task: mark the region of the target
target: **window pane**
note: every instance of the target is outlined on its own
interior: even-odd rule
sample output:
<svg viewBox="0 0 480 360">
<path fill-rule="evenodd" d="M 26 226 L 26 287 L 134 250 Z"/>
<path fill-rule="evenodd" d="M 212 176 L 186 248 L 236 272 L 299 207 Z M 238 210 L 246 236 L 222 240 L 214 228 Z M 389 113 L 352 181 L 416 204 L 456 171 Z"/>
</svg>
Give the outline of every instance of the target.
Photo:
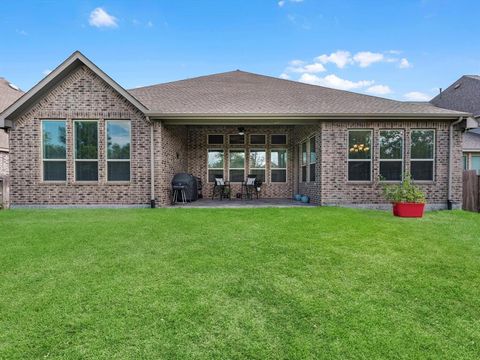
<svg viewBox="0 0 480 360">
<path fill-rule="evenodd" d="M 468 157 L 467 155 L 463 155 L 463 168 L 464 170 L 468 170 Z"/>
<path fill-rule="evenodd" d="M 65 121 L 42 121 L 43 145 L 43 159 L 66 159 L 66 128 Z"/>
<path fill-rule="evenodd" d="M 244 168 L 245 160 L 245 155 L 244 151 L 230 151 L 230 163 L 229 167 L 232 168 Z"/>
<path fill-rule="evenodd" d="M 287 166 L 287 151 L 285 150 L 272 150 L 271 153 L 271 168 L 286 168 Z"/>
<path fill-rule="evenodd" d="M 208 170 L 208 181 L 211 182 L 215 182 L 215 178 L 216 176 L 224 178 L 223 177 L 223 170 L 219 169 L 214 169 L 212 170 Z"/>
<path fill-rule="evenodd" d="M 287 136 L 284 134 L 278 134 L 274 135 L 271 135 L 271 144 L 278 145 L 285 145 L 287 142 Z"/>
<path fill-rule="evenodd" d="M 302 182 L 306 182 L 307 178 L 307 168 L 306 166 L 302 166 L 302 176 L 301 180 Z"/>
<path fill-rule="evenodd" d="M 266 136 L 264 135 L 250 135 L 250 144 L 265 144 L 266 142 Z"/>
<path fill-rule="evenodd" d="M 402 161 L 381 161 L 380 164 L 380 175 L 382 180 L 391 181 L 401 181 L 402 179 Z"/>
<path fill-rule="evenodd" d="M 117 162 L 119 161 L 111 162 L 113 161 L 109 162 L 108 163 L 108 181 L 129 181 L 130 179 L 130 162 L 128 161 L 123 162 L 125 161 Z"/>
<path fill-rule="evenodd" d="M 380 159 L 402 159 L 403 155 L 403 132 L 400 130 L 389 130 L 387 131 L 380 131 L 380 140 L 379 138 L 380 146 Z"/>
<path fill-rule="evenodd" d="M 271 181 L 274 182 L 286 182 L 286 170 L 273 169 L 271 172 Z"/>
<path fill-rule="evenodd" d="M 107 155 L 108 159 L 130 159 L 130 142 L 131 144 L 130 135 L 131 137 L 130 121 L 120 120 L 107 120 Z"/>
<path fill-rule="evenodd" d="M 480 156 L 478 156 L 472 155 L 471 160 L 471 170 L 477 170 L 477 174 L 480 174 Z"/>
<path fill-rule="evenodd" d="M 307 162 L 307 143 L 305 142 L 301 144 L 302 160 L 302 165 L 305 165 Z"/>
<path fill-rule="evenodd" d="M 256 175 L 256 178 L 258 181 L 265 182 L 265 170 L 257 169 L 255 169 L 250 171 L 250 174 L 255 175 Z"/>
<path fill-rule="evenodd" d="M 66 181 L 66 161 L 44 161 L 43 164 L 43 176 L 44 181 Z"/>
<path fill-rule="evenodd" d="M 309 180 L 313 182 L 314 180 L 315 182 L 315 165 L 314 163 L 309 165 L 310 167 L 310 173 L 309 177 L 310 176 Z"/>
<path fill-rule="evenodd" d="M 250 153 L 250 162 L 249 164 L 250 168 L 265 168 L 266 158 L 266 154 L 264 150 L 251 150 Z"/>
<path fill-rule="evenodd" d="M 223 169 L 224 165 L 224 155 L 223 151 L 215 151 L 209 150 L 208 153 L 208 168 L 216 168 Z"/>
<path fill-rule="evenodd" d="M 238 145 L 243 144 L 245 143 L 244 139 L 244 135 L 230 135 L 229 139 L 229 143 L 234 145 Z"/>
<path fill-rule="evenodd" d="M 98 125 L 96 121 L 90 121 L 86 122 L 77 121 L 75 124 L 75 159 L 97 159 L 98 155 L 98 131 L 97 127 Z"/>
<path fill-rule="evenodd" d="M 354 130 L 349 132 L 349 159 L 371 159 L 371 130 Z"/>
<path fill-rule="evenodd" d="M 316 152 L 315 137 L 312 137 L 310 140 L 310 162 L 311 164 L 316 162 Z"/>
<path fill-rule="evenodd" d="M 98 179 L 98 162 L 96 161 L 88 162 L 90 161 L 77 161 L 76 164 L 76 180 L 79 181 L 97 181 Z"/>
<path fill-rule="evenodd" d="M 348 164 L 348 180 L 351 181 L 370 181 L 371 169 L 371 162 L 369 161 L 350 161 Z"/>
<path fill-rule="evenodd" d="M 222 135 L 217 135 L 213 134 L 215 135 L 208 135 L 208 143 L 211 144 L 223 144 L 224 142 L 224 136 Z"/>
<path fill-rule="evenodd" d="M 421 181 L 424 180 L 433 181 L 433 161 L 411 161 L 411 175 L 413 180 Z"/>
<path fill-rule="evenodd" d="M 411 159 L 433 159 L 434 145 L 434 130 L 414 130 L 411 134 Z"/>
<path fill-rule="evenodd" d="M 230 182 L 241 182 L 245 180 L 244 171 L 245 170 L 230 170 L 230 178 L 229 176 Z"/>
</svg>

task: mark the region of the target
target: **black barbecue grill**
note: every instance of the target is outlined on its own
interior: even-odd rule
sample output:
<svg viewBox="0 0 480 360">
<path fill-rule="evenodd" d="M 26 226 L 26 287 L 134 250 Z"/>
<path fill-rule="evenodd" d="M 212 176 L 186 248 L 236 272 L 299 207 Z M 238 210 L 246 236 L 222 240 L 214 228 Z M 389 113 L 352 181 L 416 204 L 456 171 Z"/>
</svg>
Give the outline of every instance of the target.
<svg viewBox="0 0 480 360">
<path fill-rule="evenodd" d="M 172 185 L 172 193 L 176 189 L 183 188 L 185 195 L 186 201 L 197 201 L 199 192 L 197 178 L 191 174 L 185 173 L 178 173 L 174 175 L 171 183 Z M 182 200 L 180 196 L 178 196 L 178 200 Z"/>
</svg>

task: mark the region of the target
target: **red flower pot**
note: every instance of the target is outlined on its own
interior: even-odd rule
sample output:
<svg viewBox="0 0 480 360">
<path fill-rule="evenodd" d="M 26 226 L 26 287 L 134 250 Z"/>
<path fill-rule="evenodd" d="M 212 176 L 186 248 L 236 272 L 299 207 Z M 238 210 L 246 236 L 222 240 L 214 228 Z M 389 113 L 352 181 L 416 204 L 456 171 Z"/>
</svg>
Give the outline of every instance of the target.
<svg viewBox="0 0 480 360">
<path fill-rule="evenodd" d="M 393 206 L 393 214 L 394 216 L 403 217 L 419 218 L 423 217 L 425 204 L 423 203 L 394 203 Z"/>
</svg>

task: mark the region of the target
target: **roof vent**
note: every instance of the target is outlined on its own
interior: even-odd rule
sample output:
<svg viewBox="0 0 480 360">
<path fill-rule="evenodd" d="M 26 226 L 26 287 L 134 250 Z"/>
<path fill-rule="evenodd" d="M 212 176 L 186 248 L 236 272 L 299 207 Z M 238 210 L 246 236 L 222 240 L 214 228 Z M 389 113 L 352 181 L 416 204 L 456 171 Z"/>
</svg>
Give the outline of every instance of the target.
<svg viewBox="0 0 480 360">
<path fill-rule="evenodd" d="M 20 91 L 20 88 L 12 83 L 8 83 L 9 87 L 17 91 Z"/>
<path fill-rule="evenodd" d="M 454 87 L 454 89 L 458 89 L 461 85 L 461 83 L 457 83 Z"/>
</svg>

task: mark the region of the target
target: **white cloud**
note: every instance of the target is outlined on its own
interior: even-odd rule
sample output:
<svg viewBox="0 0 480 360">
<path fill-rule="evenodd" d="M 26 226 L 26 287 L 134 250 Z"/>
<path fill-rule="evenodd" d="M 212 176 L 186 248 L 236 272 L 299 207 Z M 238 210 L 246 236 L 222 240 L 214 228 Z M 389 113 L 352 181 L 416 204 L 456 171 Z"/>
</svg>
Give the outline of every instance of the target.
<svg viewBox="0 0 480 360">
<path fill-rule="evenodd" d="M 361 80 L 356 82 L 340 78 L 333 74 L 328 75 L 324 77 L 320 77 L 313 74 L 305 73 L 300 77 L 299 81 L 310 84 L 324 86 L 338 89 L 343 90 L 351 90 L 355 89 L 364 88 L 373 85 L 374 81 L 370 80 Z"/>
<path fill-rule="evenodd" d="M 90 25 L 96 27 L 108 27 L 113 28 L 118 27 L 118 19 L 112 15 L 108 14 L 105 10 L 99 7 L 97 8 L 96 8 L 90 13 L 89 22 Z"/>
<path fill-rule="evenodd" d="M 380 53 L 375 53 L 368 51 L 362 51 L 364 52 L 359 52 L 354 55 L 353 60 L 357 63 L 358 63 L 360 67 L 364 68 L 369 66 L 374 63 L 383 61 L 384 59 L 384 55 Z"/>
<path fill-rule="evenodd" d="M 378 95 L 386 95 L 392 93 L 392 91 L 389 86 L 383 85 L 374 85 L 366 89 L 366 92 L 371 94 Z"/>
<path fill-rule="evenodd" d="M 290 79 L 290 77 L 287 73 L 283 73 L 278 76 L 282 79 L 286 79 L 286 80 Z"/>
<path fill-rule="evenodd" d="M 45 70 L 41 73 L 45 76 L 49 75 L 52 71 L 53 70 L 47 69 Z"/>
<path fill-rule="evenodd" d="M 414 91 L 404 94 L 404 98 L 407 100 L 412 101 L 429 101 L 431 98 L 431 96 L 425 93 L 420 92 L 416 91 Z"/>
<path fill-rule="evenodd" d="M 278 1 L 278 7 L 282 7 L 288 2 L 286 1 L 293 3 L 300 3 L 304 1 L 302 0 L 282 0 Z"/>
<path fill-rule="evenodd" d="M 148 21 L 146 25 L 146 27 L 151 28 L 154 26 L 153 22 L 152 21 Z"/>
<path fill-rule="evenodd" d="M 21 30 L 17 29 L 16 32 L 21 35 L 23 36 L 27 36 L 28 34 L 25 30 Z"/>
<path fill-rule="evenodd" d="M 404 69 L 413 67 L 412 66 L 412 64 L 407 60 L 409 59 L 403 58 L 401 60 L 400 58 L 399 68 Z"/>
<path fill-rule="evenodd" d="M 295 67 L 299 66 L 303 66 L 305 63 L 306 62 L 301 60 L 295 59 L 297 60 L 293 60 L 289 62 L 289 65 Z"/>
<path fill-rule="evenodd" d="M 311 64 L 307 64 L 303 66 L 291 66 L 286 69 L 288 72 L 301 73 L 314 73 L 325 72 L 326 70 L 324 66 L 320 63 L 313 63 Z"/>
<path fill-rule="evenodd" d="M 352 63 L 351 55 L 349 51 L 339 50 L 329 55 L 325 54 L 319 56 L 314 59 L 322 64 L 333 63 L 339 68 L 343 68 L 348 64 Z"/>
</svg>

